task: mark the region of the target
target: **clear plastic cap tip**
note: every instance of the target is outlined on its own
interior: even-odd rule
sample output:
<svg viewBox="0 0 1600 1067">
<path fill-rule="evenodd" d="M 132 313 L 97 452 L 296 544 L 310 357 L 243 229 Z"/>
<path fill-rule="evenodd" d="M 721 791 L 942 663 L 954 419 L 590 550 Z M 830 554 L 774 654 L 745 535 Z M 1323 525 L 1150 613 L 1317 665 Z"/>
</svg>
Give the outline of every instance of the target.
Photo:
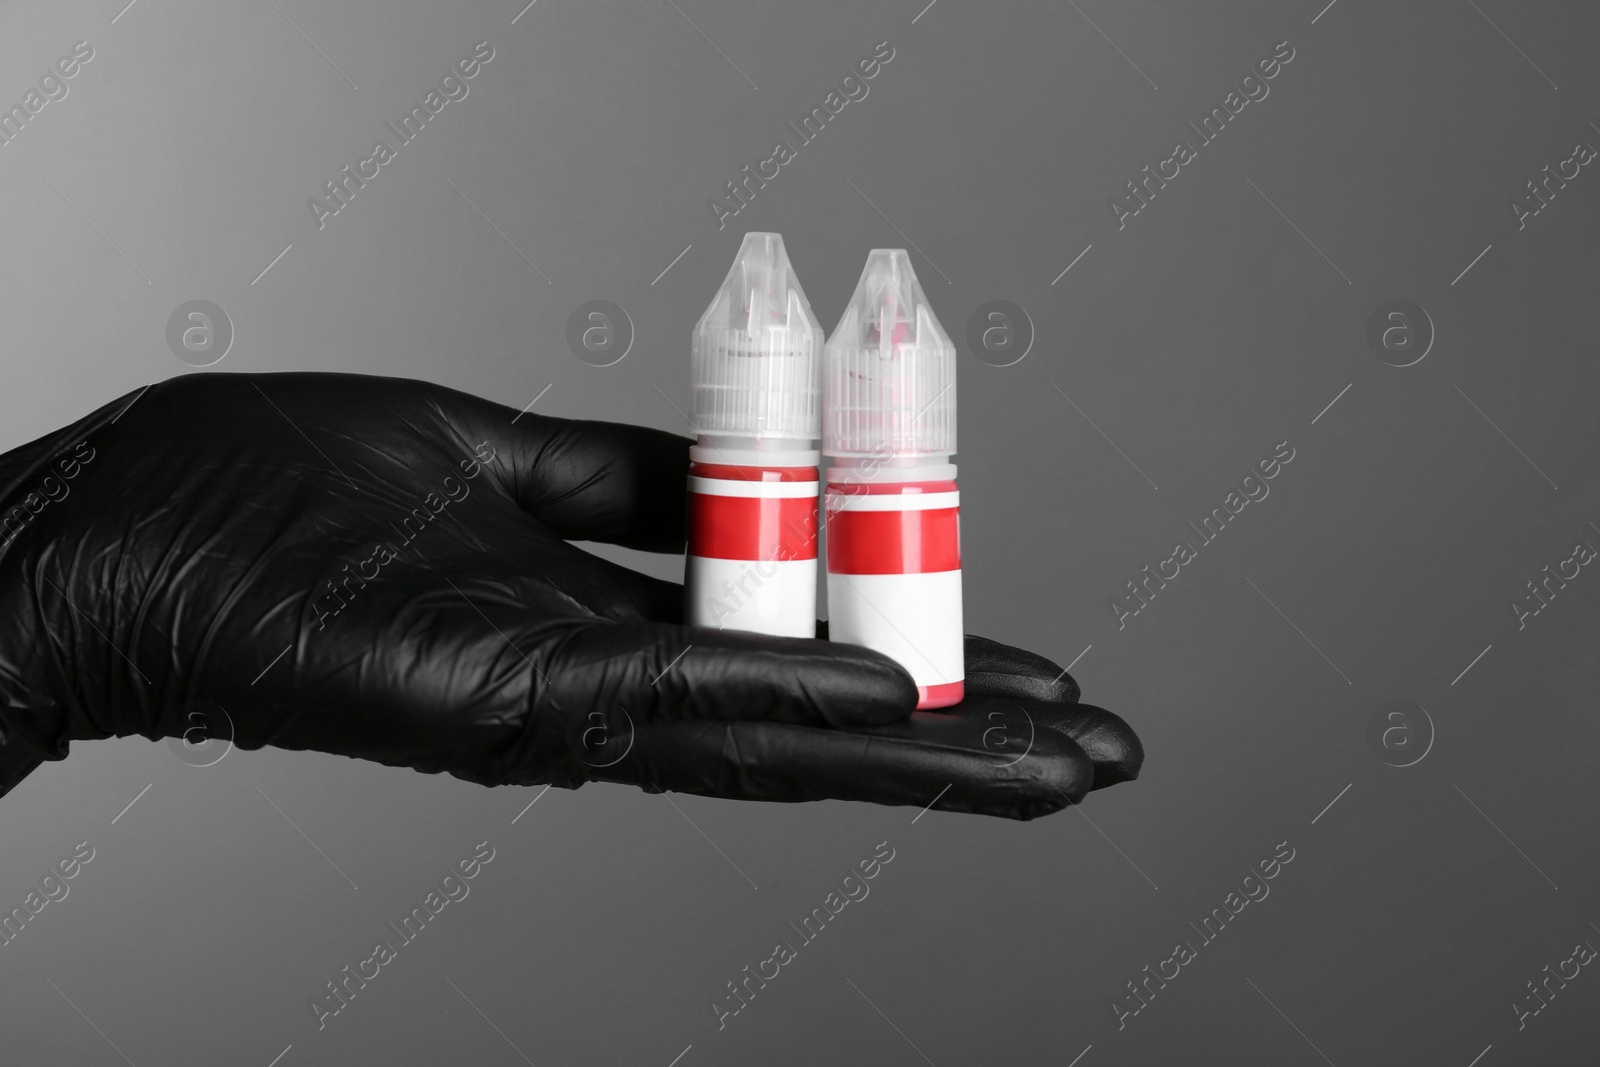
<svg viewBox="0 0 1600 1067">
<path fill-rule="evenodd" d="M 837 457 L 881 455 L 901 456 L 950 455 L 956 452 L 956 356 L 954 344 L 933 313 L 904 249 L 875 249 L 870 252 L 854 294 L 826 345 L 824 364 L 825 414 L 822 435 L 824 454 Z"/>
<path fill-rule="evenodd" d="M 723 284 L 695 328 L 692 346 L 693 421 L 699 433 L 811 441 L 819 436 L 818 368 L 824 335 L 793 270 L 779 233 L 747 233 Z"/>
</svg>

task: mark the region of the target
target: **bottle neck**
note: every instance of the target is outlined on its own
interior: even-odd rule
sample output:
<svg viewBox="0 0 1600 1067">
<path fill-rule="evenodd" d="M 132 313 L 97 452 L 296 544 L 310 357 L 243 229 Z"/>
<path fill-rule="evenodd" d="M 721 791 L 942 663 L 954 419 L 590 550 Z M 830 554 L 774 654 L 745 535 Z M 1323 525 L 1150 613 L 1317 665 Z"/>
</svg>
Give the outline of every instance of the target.
<svg viewBox="0 0 1600 1067">
<path fill-rule="evenodd" d="M 690 450 L 689 460 L 694 463 L 770 468 L 793 467 L 818 467 L 821 457 L 814 440 L 761 438 L 748 436 L 713 434 L 701 434 Z"/>
<path fill-rule="evenodd" d="M 950 462 L 951 454 L 924 454 L 922 455 L 893 457 L 877 456 L 836 456 L 825 474 L 828 484 L 851 485 L 954 481 L 957 473 L 957 466 Z"/>
</svg>

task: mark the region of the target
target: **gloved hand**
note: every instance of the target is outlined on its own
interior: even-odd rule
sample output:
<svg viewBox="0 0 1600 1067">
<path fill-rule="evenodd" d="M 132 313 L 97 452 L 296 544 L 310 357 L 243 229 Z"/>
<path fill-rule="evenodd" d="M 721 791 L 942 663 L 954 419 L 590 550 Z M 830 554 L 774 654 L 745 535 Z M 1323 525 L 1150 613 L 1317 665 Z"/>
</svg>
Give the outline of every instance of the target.
<svg viewBox="0 0 1600 1067">
<path fill-rule="evenodd" d="M 140 734 L 152 739 L 185 735 L 197 720 L 228 723 L 237 746 L 321 750 L 493 785 L 609 781 L 715 796 L 788 801 L 839 798 L 924 806 L 1028 819 L 1078 801 L 1089 789 L 1136 776 L 1143 755 L 1137 737 L 1116 715 L 1077 702 L 1077 684 L 1043 658 L 973 637 L 967 645 L 967 700 L 947 713 L 915 713 L 912 680 L 889 658 L 858 647 L 684 627 L 681 588 L 605 561 L 568 543 L 573 538 L 672 553 L 684 550 L 687 439 L 640 427 L 540 417 L 420 381 L 302 372 L 270 375 L 194 374 L 160 383 L 0 458 L 0 793 L 44 759 L 65 758 L 68 741 Z"/>
</svg>

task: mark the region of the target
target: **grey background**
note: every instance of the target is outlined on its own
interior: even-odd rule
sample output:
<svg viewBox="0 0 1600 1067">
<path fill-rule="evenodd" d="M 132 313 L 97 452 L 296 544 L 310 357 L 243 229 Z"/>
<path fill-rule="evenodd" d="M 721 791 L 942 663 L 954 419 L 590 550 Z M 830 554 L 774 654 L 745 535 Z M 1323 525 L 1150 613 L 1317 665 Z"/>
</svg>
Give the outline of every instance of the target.
<svg viewBox="0 0 1600 1067">
<path fill-rule="evenodd" d="M 433 380 L 552 414 L 684 428 L 688 336 L 745 230 L 780 230 L 821 321 L 832 327 L 870 247 L 906 245 L 951 336 L 986 299 L 1015 301 L 1038 331 L 1027 358 L 1003 369 L 963 353 L 959 393 L 968 629 L 1070 661 L 1088 699 L 1126 715 L 1149 751 L 1143 778 L 1032 825 L 866 806 L 739 804 L 596 785 L 574 792 L 483 788 L 315 754 L 233 752 L 205 769 L 141 739 L 79 745 L 0 803 L 0 899 L 8 908 L 81 839 L 97 856 L 0 957 L 0 1058 L 15 1064 L 606 1063 L 998 1063 L 1555 1064 L 1593 1059 L 1600 980 L 1585 972 L 1519 1031 L 1513 1003 L 1583 940 L 1600 943 L 1594 776 L 1597 589 L 1588 568 L 1521 631 L 1509 600 L 1597 531 L 1594 322 L 1600 177 L 1589 166 L 1519 232 L 1506 199 L 1598 131 L 1595 10 L 1575 3 L 1001 3 L 544 0 L 439 4 L 99 0 L 0 7 L 0 98 L 9 105 L 79 39 L 96 56 L 0 155 L 0 298 L 6 333 L 1 445 L 25 443 L 142 384 L 191 371 L 166 348 L 166 318 L 186 300 L 216 301 L 236 331 L 219 371 L 341 370 Z M 483 839 L 498 851 L 470 890 L 320 1032 L 306 1002 Z M 320 232 L 304 204 L 481 39 L 496 52 L 472 85 Z M 896 57 L 797 159 L 720 232 L 705 203 L 885 38 Z M 1120 232 L 1106 203 L 1285 39 L 1296 57 L 1197 159 Z M 897 852 L 871 889 L 719 1033 L 711 1002 L 883 840 Z M 1124 630 L 1107 604 L 1283 440 L 1296 459 Z M 1113 1003 L 1284 840 L 1296 859 L 1122 1030 Z M 566 350 L 566 316 L 592 298 L 625 307 L 638 334 L 627 359 L 598 369 Z M 1421 304 L 1438 332 L 1425 360 L 1395 369 L 1366 347 L 1367 315 L 1391 298 Z M 1436 732 L 1422 762 L 1396 769 L 1366 744 L 1368 717 L 1391 699 L 1420 704 Z M 657 574 L 680 574 L 681 561 L 633 558 Z"/>
</svg>

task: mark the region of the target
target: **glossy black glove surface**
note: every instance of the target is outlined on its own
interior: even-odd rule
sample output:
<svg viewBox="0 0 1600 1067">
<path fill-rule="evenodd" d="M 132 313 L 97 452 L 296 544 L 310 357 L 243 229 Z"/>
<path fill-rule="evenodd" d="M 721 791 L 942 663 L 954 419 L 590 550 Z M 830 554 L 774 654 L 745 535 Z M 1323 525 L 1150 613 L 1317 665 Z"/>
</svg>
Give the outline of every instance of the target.
<svg viewBox="0 0 1600 1067">
<path fill-rule="evenodd" d="M 542 418 L 424 382 L 330 374 L 195 375 L 156 384 L 0 460 L 0 793 L 44 758 L 64 758 L 68 741 L 137 733 L 153 739 L 184 734 L 198 715 L 229 722 L 237 745 L 313 749 L 492 784 L 580 785 L 593 779 L 752 800 L 856 799 L 959 810 L 1030 819 L 1136 773 L 1143 754 L 1132 731 L 1111 713 L 1077 703 L 1077 684 L 1041 657 L 975 638 L 968 639 L 968 700 L 944 714 L 911 714 L 915 687 L 888 658 L 853 646 L 682 627 L 682 589 L 597 558 L 567 540 L 602 541 L 651 551 L 682 552 L 688 440 L 642 427 Z"/>
</svg>

